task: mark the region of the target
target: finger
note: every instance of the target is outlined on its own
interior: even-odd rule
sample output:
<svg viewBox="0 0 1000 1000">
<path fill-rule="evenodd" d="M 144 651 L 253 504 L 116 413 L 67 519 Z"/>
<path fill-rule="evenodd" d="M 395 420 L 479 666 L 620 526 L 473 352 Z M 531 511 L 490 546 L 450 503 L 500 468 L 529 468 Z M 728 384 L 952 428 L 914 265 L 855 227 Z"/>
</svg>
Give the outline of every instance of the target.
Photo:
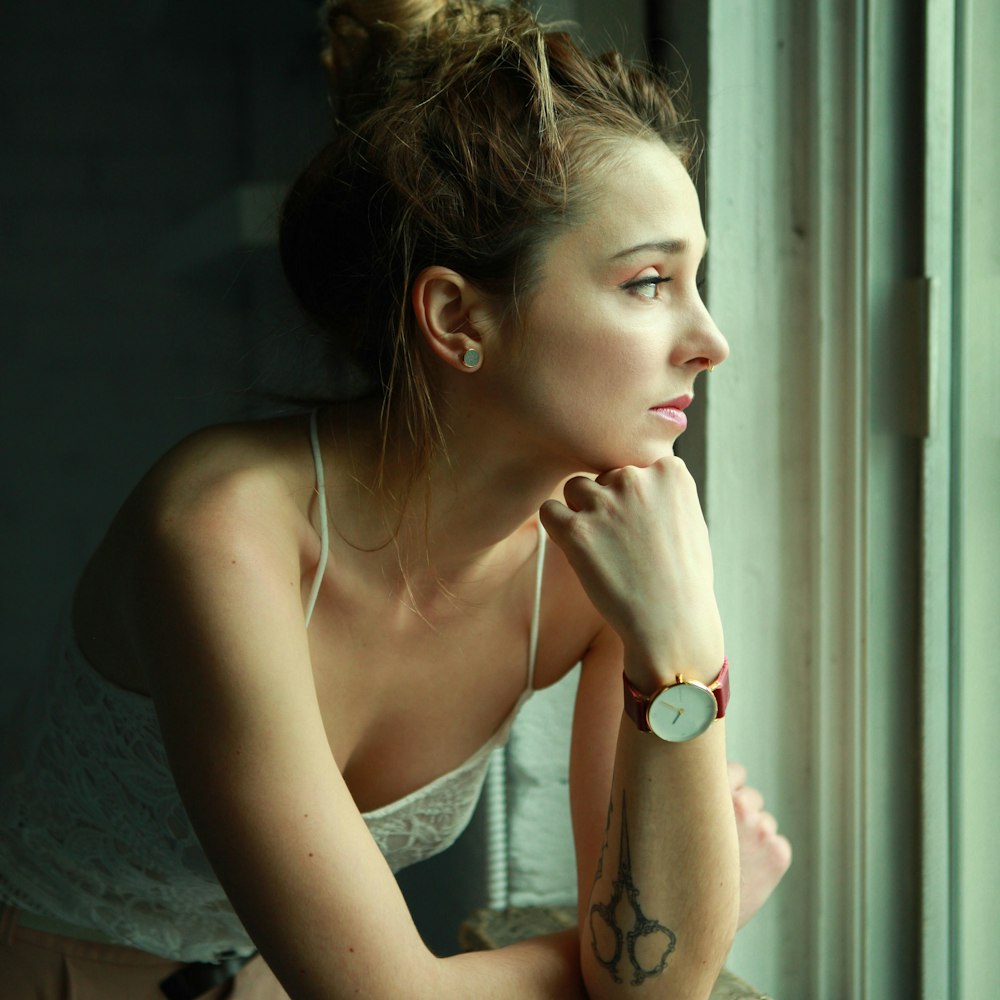
<svg viewBox="0 0 1000 1000">
<path fill-rule="evenodd" d="M 636 472 L 634 467 L 625 467 L 609 469 L 599 474 L 594 480 L 596 484 L 604 487 L 618 485 L 623 478 L 627 478 Z"/>
<path fill-rule="evenodd" d="M 628 465 L 607 470 L 598 475 L 594 481 L 599 486 L 619 489 L 628 488 L 644 477 L 644 470 L 639 467 Z"/>
<path fill-rule="evenodd" d="M 754 813 L 759 813 L 763 806 L 763 796 L 757 789 L 750 787 L 744 787 L 737 790 L 733 795 L 734 806 L 738 814 L 742 817 L 746 817 Z"/>
<path fill-rule="evenodd" d="M 778 863 L 783 869 L 787 869 L 791 865 L 793 853 L 792 845 L 788 839 L 784 836 L 779 834 L 773 838 L 772 845 L 772 849 L 777 859 Z"/>
<path fill-rule="evenodd" d="M 747 774 L 745 766 L 735 761 L 728 761 L 728 774 L 731 791 L 734 792 L 745 785 Z"/>
<path fill-rule="evenodd" d="M 573 512 L 565 504 L 555 500 L 546 500 L 538 510 L 538 518 L 542 523 L 542 527 L 551 535 L 559 533 L 560 529 L 565 527 L 573 518 Z"/>
<path fill-rule="evenodd" d="M 777 832 L 778 826 L 776 818 L 771 814 L 767 812 L 761 812 L 758 821 L 759 829 L 765 837 L 773 837 Z"/>
<path fill-rule="evenodd" d="M 541 522 L 546 534 L 568 555 L 571 547 L 569 540 L 573 525 L 573 520 L 577 515 L 564 504 L 556 500 L 546 500 L 538 510 L 538 518 Z"/>
<path fill-rule="evenodd" d="M 593 509 L 599 499 L 601 488 L 590 478 L 583 476 L 574 476 L 564 485 L 563 492 L 566 503 L 571 510 L 576 511 Z"/>
</svg>

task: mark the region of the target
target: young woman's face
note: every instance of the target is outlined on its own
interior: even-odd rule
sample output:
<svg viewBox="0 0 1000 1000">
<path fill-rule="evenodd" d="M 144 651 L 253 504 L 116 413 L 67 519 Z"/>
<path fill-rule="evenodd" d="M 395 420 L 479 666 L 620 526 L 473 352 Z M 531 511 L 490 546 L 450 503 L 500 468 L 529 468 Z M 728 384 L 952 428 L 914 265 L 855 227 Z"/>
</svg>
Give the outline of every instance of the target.
<svg viewBox="0 0 1000 1000">
<path fill-rule="evenodd" d="M 586 220 L 553 239 L 541 264 L 541 279 L 524 316 L 524 349 L 504 388 L 518 407 L 524 434 L 558 464 L 570 471 L 598 472 L 627 465 L 645 466 L 668 454 L 685 425 L 683 410 L 665 404 L 688 405 L 698 373 L 728 357 L 728 346 L 704 306 L 697 287 L 698 271 L 707 244 L 696 191 L 683 165 L 661 141 L 632 141 L 626 159 L 602 177 L 585 203 Z"/>
</svg>

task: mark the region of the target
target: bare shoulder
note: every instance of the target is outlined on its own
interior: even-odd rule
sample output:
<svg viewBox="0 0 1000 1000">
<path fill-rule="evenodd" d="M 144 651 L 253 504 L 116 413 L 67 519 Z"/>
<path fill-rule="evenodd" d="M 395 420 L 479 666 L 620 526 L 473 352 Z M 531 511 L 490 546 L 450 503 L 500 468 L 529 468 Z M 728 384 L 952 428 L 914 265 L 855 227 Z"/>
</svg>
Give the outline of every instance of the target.
<svg viewBox="0 0 1000 1000">
<path fill-rule="evenodd" d="M 145 690 L 140 666 L 143 625 L 151 610 L 170 593 L 177 602 L 187 590 L 212 590 L 208 578 L 225 570 L 272 574 L 280 569 L 286 589 L 296 586 L 298 568 L 316 541 L 309 519 L 314 484 L 305 417 L 246 424 L 221 425 L 201 430 L 184 439 L 155 464 L 124 503 L 79 581 L 74 608 L 74 624 L 79 644 L 93 665 L 109 679 L 132 689 Z"/>
<path fill-rule="evenodd" d="M 179 520 L 191 518 L 196 526 L 202 526 L 202 518 L 224 516 L 227 509 L 235 517 L 253 516 L 255 509 L 262 505 L 271 508 L 260 513 L 274 514 L 274 505 L 294 504 L 310 491 L 313 485 L 305 418 L 296 417 L 250 423 L 218 425 L 198 431 L 184 439 L 156 463 L 132 495 L 123 510 L 126 517 L 152 526 L 167 527 Z"/>
</svg>

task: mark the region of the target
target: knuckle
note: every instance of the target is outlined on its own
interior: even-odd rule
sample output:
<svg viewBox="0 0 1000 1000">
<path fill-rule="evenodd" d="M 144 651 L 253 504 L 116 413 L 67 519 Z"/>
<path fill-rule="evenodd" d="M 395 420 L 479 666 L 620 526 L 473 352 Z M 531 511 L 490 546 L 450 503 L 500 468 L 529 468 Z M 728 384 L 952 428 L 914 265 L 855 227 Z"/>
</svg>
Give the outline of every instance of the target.
<svg viewBox="0 0 1000 1000">
<path fill-rule="evenodd" d="M 770 813 L 766 812 L 761 812 L 759 822 L 760 828 L 765 837 L 772 837 L 777 834 L 778 826 L 776 818 Z"/>
<path fill-rule="evenodd" d="M 793 852 L 791 843 L 785 836 L 777 835 L 774 841 L 774 848 L 776 859 L 781 866 L 786 869 L 792 864 Z"/>
<path fill-rule="evenodd" d="M 665 474 L 676 476 L 681 475 L 689 475 L 689 471 L 683 459 L 675 455 L 668 455 L 658 460 L 653 466 Z"/>
<path fill-rule="evenodd" d="M 617 471 L 616 479 L 621 486 L 627 488 L 633 488 L 641 481 L 640 470 L 634 466 L 624 466 Z"/>
<path fill-rule="evenodd" d="M 738 816 L 743 819 L 760 814 L 763 804 L 763 798 L 760 792 L 752 787 L 745 786 L 737 789 L 733 792 L 734 807 Z"/>
<path fill-rule="evenodd" d="M 586 519 L 579 516 L 574 516 L 567 521 L 564 527 L 564 537 L 571 543 L 579 547 L 585 544 L 589 537 L 589 527 Z"/>
</svg>

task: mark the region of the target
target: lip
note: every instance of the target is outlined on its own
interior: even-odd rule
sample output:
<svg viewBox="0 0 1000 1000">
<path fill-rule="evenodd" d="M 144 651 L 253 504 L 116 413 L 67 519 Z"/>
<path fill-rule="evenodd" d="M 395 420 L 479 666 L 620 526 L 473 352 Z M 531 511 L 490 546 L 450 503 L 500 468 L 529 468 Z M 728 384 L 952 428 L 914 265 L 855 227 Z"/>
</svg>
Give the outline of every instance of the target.
<svg viewBox="0 0 1000 1000">
<path fill-rule="evenodd" d="M 690 405 L 693 399 L 692 395 L 684 395 L 667 402 L 658 404 L 651 408 L 651 412 L 659 418 L 669 422 L 682 431 L 687 428 L 687 418 L 683 410 Z"/>
<path fill-rule="evenodd" d="M 685 394 L 670 401 L 657 404 L 652 408 L 653 410 L 672 409 L 681 411 L 687 408 L 693 401 L 693 396 Z"/>
</svg>

